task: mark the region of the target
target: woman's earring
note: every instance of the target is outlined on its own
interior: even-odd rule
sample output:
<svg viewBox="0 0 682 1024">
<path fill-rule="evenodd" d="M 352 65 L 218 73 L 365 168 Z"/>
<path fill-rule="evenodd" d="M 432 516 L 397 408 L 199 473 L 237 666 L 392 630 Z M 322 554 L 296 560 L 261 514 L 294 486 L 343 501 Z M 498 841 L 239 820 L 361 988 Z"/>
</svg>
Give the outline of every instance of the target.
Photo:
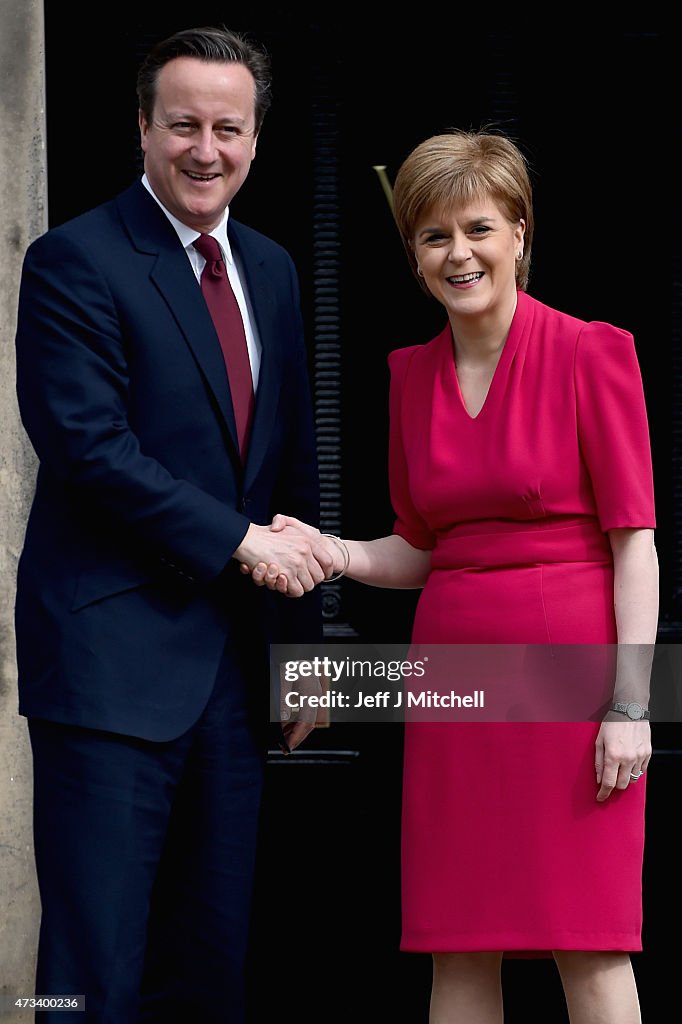
<svg viewBox="0 0 682 1024">
<path fill-rule="evenodd" d="M 417 268 L 417 272 L 419 276 L 423 278 L 424 275 L 421 266 L 418 265 Z"/>
<path fill-rule="evenodd" d="M 522 250 L 518 252 L 517 251 L 516 258 L 517 260 L 521 260 L 523 257 L 523 250 Z"/>
</svg>

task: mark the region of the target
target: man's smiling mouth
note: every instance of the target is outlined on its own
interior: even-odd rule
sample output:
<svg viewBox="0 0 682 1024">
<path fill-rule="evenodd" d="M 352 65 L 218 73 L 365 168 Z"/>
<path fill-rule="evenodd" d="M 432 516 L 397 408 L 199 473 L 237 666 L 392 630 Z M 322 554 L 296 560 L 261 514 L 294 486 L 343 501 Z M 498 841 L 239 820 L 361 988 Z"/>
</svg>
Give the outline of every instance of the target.
<svg viewBox="0 0 682 1024">
<path fill-rule="evenodd" d="M 193 171 L 185 170 L 183 173 L 188 176 L 191 180 L 200 181 L 202 182 L 214 180 L 216 178 L 221 176 L 218 173 L 202 174 Z"/>
</svg>

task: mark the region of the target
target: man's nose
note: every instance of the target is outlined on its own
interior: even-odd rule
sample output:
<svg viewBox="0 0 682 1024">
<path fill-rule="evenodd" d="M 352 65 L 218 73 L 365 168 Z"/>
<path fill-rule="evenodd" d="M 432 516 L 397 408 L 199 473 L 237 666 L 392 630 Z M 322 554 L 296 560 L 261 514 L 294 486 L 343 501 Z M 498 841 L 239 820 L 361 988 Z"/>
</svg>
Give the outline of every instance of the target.
<svg viewBox="0 0 682 1024">
<path fill-rule="evenodd" d="M 193 141 L 192 154 L 197 161 L 203 163 L 209 163 L 213 162 L 216 156 L 216 148 L 215 139 L 211 128 L 208 126 L 205 128 L 201 128 L 195 136 Z"/>
</svg>

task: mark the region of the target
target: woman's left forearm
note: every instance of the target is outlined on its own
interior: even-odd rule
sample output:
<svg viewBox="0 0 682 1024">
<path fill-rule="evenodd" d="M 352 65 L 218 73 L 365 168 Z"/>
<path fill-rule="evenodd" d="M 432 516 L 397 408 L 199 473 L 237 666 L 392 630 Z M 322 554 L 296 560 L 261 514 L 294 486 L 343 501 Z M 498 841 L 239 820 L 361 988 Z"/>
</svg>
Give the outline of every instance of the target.
<svg viewBox="0 0 682 1024">
<path fill-rule="evenodd" d="M 615 702 L 627 704 L 633 701 L 648 708 L 651 670 L 658 625 L 659 601 L 659 583 L 658 562 L 652 529 L 622 529 L 609 530 L 614 564 L 614 605 L 618 642 L 616 675 L 613 698 Z"/>
</svg>

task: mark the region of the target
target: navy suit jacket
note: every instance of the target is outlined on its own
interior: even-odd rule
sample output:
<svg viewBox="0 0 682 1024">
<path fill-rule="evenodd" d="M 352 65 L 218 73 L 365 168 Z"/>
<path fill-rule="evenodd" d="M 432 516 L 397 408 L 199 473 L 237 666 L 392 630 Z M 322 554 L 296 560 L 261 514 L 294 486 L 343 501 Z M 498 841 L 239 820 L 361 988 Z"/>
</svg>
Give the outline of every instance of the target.
<svg viewBox="0 0 682 1024">
<path fill-rule="evenodd" d="M 39 459 L 38 479 L 18 571 L 16 626 L 20 714 L 158 740 L 175 739 L 197 720 L 209 696 L 223 652 L 231 652 L 263 698 L 262 713 L 268 714 L 267 642 L 314 642 L 322 638 L 318 592 L 294 601 L 255 587 L 231 558 L 251 522 L 266 524 L 278 510 L 316 523 L 319 504 L 314 429 L 296 271 L 287 252 L 275 242 L 229 217 L 229 237 L 244 274 L 262 345 L 262 360 L 248 458 L 242 467 L 223 356 L 201 290 L 174 228 L 142 184 L 138 181 L 115 199 L 44 234 L 29 246 L 22 270 L 17 331 L 17 390 L 22 420 Z"/>
</svg>

